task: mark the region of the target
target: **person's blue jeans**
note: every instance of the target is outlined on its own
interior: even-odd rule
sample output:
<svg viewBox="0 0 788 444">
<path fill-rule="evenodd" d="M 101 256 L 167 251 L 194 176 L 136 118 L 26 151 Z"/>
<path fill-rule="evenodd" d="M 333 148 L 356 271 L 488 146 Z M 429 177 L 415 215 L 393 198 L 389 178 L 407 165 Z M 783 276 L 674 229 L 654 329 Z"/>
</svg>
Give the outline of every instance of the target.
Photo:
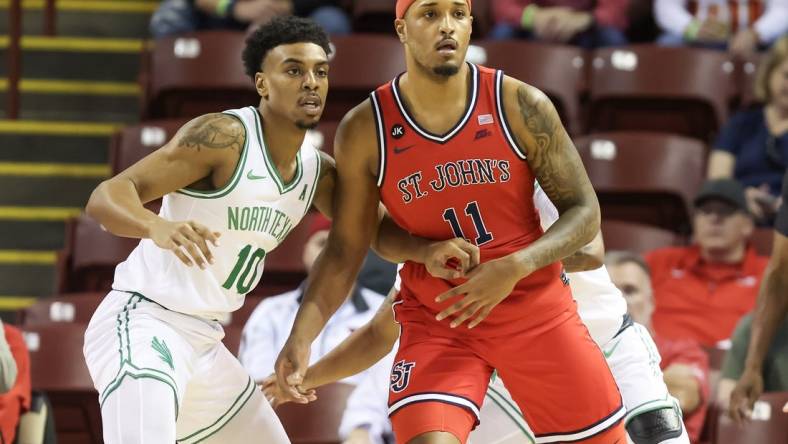
<svg viewBox="0 0 788 444">
<path fill-rule="evenodd" d="M 351 21 L 345 11 L 338 7 L 334 6 L 322 6 L 313 11 L 309 16 L 309 17 L 317 23 L 329 34 L 335 35 L 344 34 L 348 34 L 352 32 Z"/>
<path fill-rule="evenodd" d="M 622 46 L 628 44 L 628 40 L 622 31 L 616 28 L 601 26 L 597 26 L 577 35 L 567 43 L 587 49 L 610 46 Z M 490 32 L 488 36 L 492 39 L 509 39 L 520 38 L 532 40 L 538 39 L 533 33 L 509 24 L 497 24 Z"/>
<path fill-rule="evenodd" d="M 716 43 L 698 42 L 688 42 L 680 35 L 665 32 L 657 38 L 656 43 L 661 46 L 671 47 L 686 46 L 691 46 L 701 48 L 724 50 L 726 50 L 728 45 L 727 42 Z"/>
</svg>

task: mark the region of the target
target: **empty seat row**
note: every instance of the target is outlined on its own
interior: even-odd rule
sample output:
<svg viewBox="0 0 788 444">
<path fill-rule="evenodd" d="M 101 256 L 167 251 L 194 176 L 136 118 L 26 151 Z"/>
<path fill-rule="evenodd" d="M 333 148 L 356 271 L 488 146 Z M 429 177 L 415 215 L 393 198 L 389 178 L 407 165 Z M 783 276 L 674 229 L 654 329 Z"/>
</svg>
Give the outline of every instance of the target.
<svg viewBox="0 0 788 444">
<path fill-rule="evenodd" d="M 727 118 L 730 105 L 736 101 L 752 101 L 752 80 L 757 57 L 747 62 L 735 63 L 725 52 L 692 48 L 668 48 L 642 44 L 589 51 L 570 46 L 524 41 L 479 40 L 473 43 L 467 54 L 468 60 L 503 70 L 512 76 L 542 89 L 552 98 L 571 133 L 620 129 L 665 131 L 686 135 L 708 141 Z M 259 99 L 252 82 L 244 73 L 240 55 L 244 46 L 244 33 L 211 30 L 156 41 L 148 59 L 143 77 L 146 94 L 145 118 L 190 117 L 203 113 L 256 104 Z M 336 121 L 353 106 L 364 100 L 374 88 L 390 80 L 405 69 L 403 45 L 395 37 L 376 33 L 333 37 L 329 93 L 323 118 Z"/>
</svg>

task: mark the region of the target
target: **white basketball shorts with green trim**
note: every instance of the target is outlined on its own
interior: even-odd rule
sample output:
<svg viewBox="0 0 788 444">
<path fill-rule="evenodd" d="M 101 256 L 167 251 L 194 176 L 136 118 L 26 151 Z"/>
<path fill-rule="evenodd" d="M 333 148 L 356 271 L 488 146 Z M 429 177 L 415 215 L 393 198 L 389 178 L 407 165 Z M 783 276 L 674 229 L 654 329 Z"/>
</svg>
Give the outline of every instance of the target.
<svg viewBox="0 0 788 444">
<path fill-rule="evenodd" d="M 254 382 L 238 361 L 221 342 L 225 332 L 218 322 L 171 311 L 137 293 L 112 291 L 104 299 L 93 316 L 85 334 L 84 354 L 89 371 L 99 395 L 102 415 L 104 442 L 108 444 L 153 443 L 248 443 L 250 435 L 267 443 L 290 443 L 277 417 Z"/>
</svg>

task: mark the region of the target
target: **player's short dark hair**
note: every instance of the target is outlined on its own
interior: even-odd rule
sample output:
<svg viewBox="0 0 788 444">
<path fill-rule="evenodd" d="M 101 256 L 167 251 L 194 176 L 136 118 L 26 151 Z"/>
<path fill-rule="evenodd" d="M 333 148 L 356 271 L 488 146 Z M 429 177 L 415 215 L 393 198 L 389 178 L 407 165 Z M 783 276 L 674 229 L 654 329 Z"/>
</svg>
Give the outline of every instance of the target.
<svg viewBox="0 0 788 444">
<path fill-rule="evenodd" d="M 242 57 L 246 72 L 253 80 L 256 73 L 261 70 L 261 65 L 270 50 L 281 45 L 296 43 L 313 43 L 323 48 L 327 55 L 331 52 L 328 35 L 318 24 L 311 20 L 294 16 L 284 16 L 276 18 L 261 26 L 248 36 Z"/>
</svg>

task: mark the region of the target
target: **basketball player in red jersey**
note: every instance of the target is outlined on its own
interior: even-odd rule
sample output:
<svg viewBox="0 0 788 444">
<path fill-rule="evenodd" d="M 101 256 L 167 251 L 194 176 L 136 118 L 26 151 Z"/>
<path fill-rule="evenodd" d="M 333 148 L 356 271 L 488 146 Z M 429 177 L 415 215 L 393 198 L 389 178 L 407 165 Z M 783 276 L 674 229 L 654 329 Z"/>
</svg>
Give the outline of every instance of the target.
<svg viewBox="0 0 788 444">
<path fill-rule="evenodd" d="M 624 411 L 618 390 L 601 353 L 580 321 L 559 261 L 590 242 L 599 229 L 599 204 L 577 153 L 550 101 L 538 90 L 495 70 L 463 62 L 471 34 L 470 0 L 398 0 L 395 28 L 406 49 L 407 72 L 373 92 L 370 98 L 349 112 L 340 125 L 335 143 L 338 176 L 333 225 L 326 248 L 316 264 L 290 336 L 276 363 L 279 388 L 303 403 L 307 394 L 298 389 L 308 363 L 310 344 L 347 295 L 375 231 L 378 203 L 382 200 L 395 222 L 415 236 L 431 239 L 467 238 L 480 247 L 480 265 L 470 270 L 459 269 L 451 281 L 433 277 L 413 258 L 403 257 L 402 288 L 395 305 L 396 320 L 401 324 L 400 345 L 391 376 L 389 411 L 398 443 L 463 444 L 477 421 L 480 406 L 493 370 L 497 371 L 533 429 L 537 443 L 574 442 L 607 444 L 627 442 L 622 420 Z M 543 233 L 533 203 L 535 178 L 561 213 L 558 221 Z"/>
</svg>

